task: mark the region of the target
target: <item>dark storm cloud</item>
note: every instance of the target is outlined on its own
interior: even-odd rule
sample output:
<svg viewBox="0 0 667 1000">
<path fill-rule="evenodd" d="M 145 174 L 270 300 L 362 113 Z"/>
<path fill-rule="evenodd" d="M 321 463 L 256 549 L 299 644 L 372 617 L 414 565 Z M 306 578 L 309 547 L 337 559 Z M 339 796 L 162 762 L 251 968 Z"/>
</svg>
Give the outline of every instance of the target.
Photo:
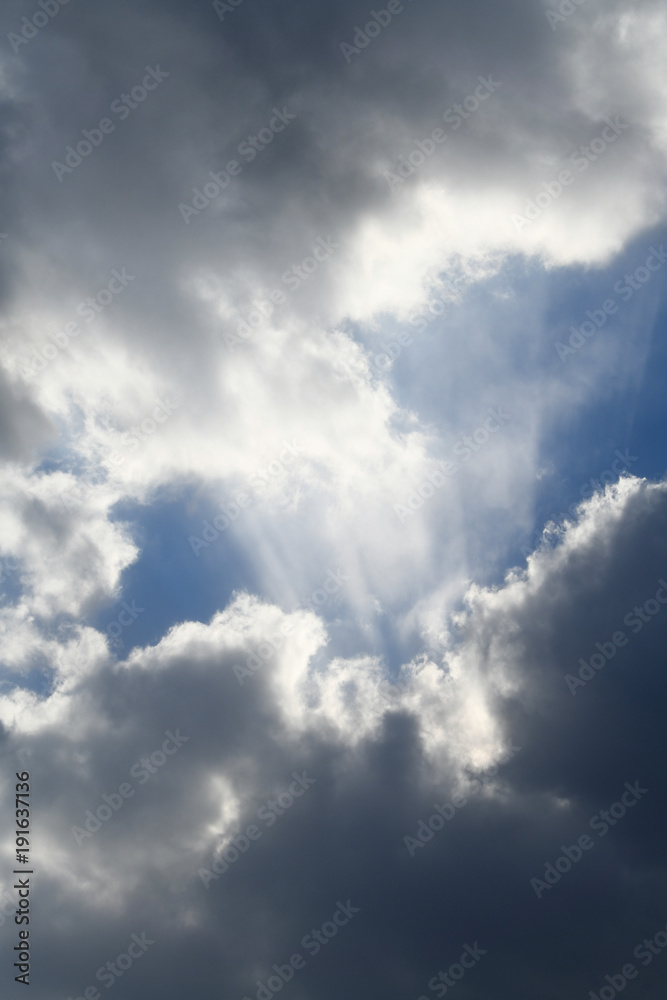
<svg viewBox="0 0 667 1000">
<path fill-rule="evenodd" d="M 140 996 L 149 987 L 170 998 L 188 989 L 255 998 L 257 986 L 298 952 L 307 960 L 290 987 L 296 996 L 415 996 L 427 992 L 427 981 L 457 962 L 466 943 L 486 952 L 459 983 L 459 996 L 586 994 L 620 969 L 619 957 L 662 928 L 664 864 L 660 834 L 665 819 L 662 720 L 665 621 L 656 612 L 587 686 L 572 695 L 562 678 L 620 627 L 627 612 L 654 595 L 665 566 L 666 487 L 635 483 L 623 496 L 592 504 L 559 546 L 536 556 L 530 574 L 499 589 L 474 593 L 463 632 L 447 663 L 486 676 L 478 696 L 490 700 L 511 748 L 477 786 L 451 746 L 434 764 L 424 753 L 429 737 L 410 707 L 409 685 L 375 731 L 353 746 L 335 736 L 336 709 L 325 726 L 284 706 L 285 680 L 295 646 L 240 686 L 231 667 L 243 656 L 254 605 L 241 604 L 211 631 L 189 625 L 119 666 L 105 665 L 53 705 L 59 720 L 19 739 L 30 750 L 42 802 L 42 837 L 53 861 L 41 877 L 42 942 L 37 966 L 40 996 L 79 995 L 101 966 L 120 952 L 132 933 L 145 933 L 156 943 L 122 983 L 125 997 Z M 303 940 L 349 901 L 359 912 L 319 949 Z M 455 739 L 458 724 L 445 697 L 442 724 Z M 641 996 L 653 996 L 654 970 L 642 970 Z M 576 845 L 585 833 L 593 844 L 577 858 Z M 446 819 L 425 827 L 437 804 Z M 128 781 L 134 792 L 122 801 L 118 790 Z M 548 861 L 562 874 L 544 881 Z M 214 861 L 221 846 L 226 848 L 214 879 Z"/>
<path fill-rule="evenodd" d="M 314 239 L 332 232 L 344 245 L 361 215 L 386 211 L 391 195 L 382 174 L 439 124 L 446 109 L 472 92 L 480 74 L 495 76 L 503 85 L 494 102 L 458 132 L 438 158 L 423 167 L 422 178 L 441 175 L 464 188 L 525 178 L 526 199 L 532 192 L 536 156 L 564 155 L 592 136 L 592 125 L 572 105 L 561 63 L 567 39 L 551 31 L 540 8 L 519 1 L 501 9 L 487 1 L 463 5 L 412 2 L 347 65 L 339 47 L 369 15 L 358 2 L 332 6 L 292 5 L 287 18 L 270 4 L 244 2 L 221 22 L 211 5 L 97 5 L 93 10 L 66 6 L 17 55 L 6 53 L 7 68 L 19 89 L 7 113 L 24 117 L 29 149 L 15 183 L 24 234 L 40 241 L 49 272 L 24 270 L 24 279 L 55 304 L 90 294 L 113 267 L 124 265 L 138 273 L 134 299 L 119 308 L 134 351 L 148 351 L 155 365 L 187 364 L 193 378 L 201 375 L 207 323 L 191 324 L 192 296 L 182 292 L 183 271 L 213 267 L 242 311 L 256 289 L 246 286 L 247 268 L 267 286 L 275 284 L 282 270 L 306 256 Z M 218 201 L 185 226 L 177 208 L 236 156 L 244 170 L 229 186 L 227 203 Z M 276 106 L 298 116 L 252 163 L 239 158 L 238 145 L 267 124 Z M 107 116 L 115 130 L 59 182 L 52 166 Z M 148 66 L 158 66 L 169 76 L 122 120 L 109 108 L 142 81 Z M 318 296 L 318 312 L 326 312 L 335 287 L 333 273 L 318 275 L 306 298 Z M 22 8 L 14 4 L 3 13 L 6 32 L 17 26 Z M 181 341 L 189 325 L 187 352 Z"/>
</svg>

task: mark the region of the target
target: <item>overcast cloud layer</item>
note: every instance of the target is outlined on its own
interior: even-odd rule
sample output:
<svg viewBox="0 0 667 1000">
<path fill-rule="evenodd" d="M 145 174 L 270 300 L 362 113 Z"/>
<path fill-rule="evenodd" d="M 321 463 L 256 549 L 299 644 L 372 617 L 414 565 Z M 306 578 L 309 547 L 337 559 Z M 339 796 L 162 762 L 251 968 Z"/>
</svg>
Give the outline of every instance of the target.
<svg viewBox="0 0 667 1000">
<path fill-rule="evenodd" d="M 408 0 L 370 9 L 356 2 L 233 2 L 6 0 L 0 16 L 0 570 L 2 803 L 0 934 L 5 994 L 45 1000 L 202 996 L 238 1000 L 366 998 L 511 1000 L 662 1000 L 667 969 L 664 735 L 667 614 L 667 483 L 664 438 L 667 298 L 667 8 L 658 1 Z M 20 923 L 14 786 L 30 773 L 30 923 Z"/>
</svg>

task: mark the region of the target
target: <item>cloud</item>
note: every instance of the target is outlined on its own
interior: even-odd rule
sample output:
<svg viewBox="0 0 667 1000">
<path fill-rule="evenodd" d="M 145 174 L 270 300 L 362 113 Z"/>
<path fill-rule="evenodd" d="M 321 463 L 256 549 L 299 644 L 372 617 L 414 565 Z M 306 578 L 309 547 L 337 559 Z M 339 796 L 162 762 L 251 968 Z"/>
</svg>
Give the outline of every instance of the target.
<svg viewBox="0 0 667 1000">
<path fill-rule="evenodd" d="M 55 441 L 56 433 L 52 423 L 21 386 L 11 382 L 6 377 L 4 371 L 0 371 L 0 386 L 2 390 L 0 416 L 0 424 L 2 431 L 0 442 L 3 458 L 9 461 L 19 461 L 28 462 Z"/>
<path fill-rule="evenodd" d="M 108 521 L 109 502 L 92 495 L 73 477 L 61 472 L 29 476 L 9 468 L 4 473 L 1 487 L 3 532 L 2 556 L 18 561 L 17 574 L 21 580 L 23 605 L 29 613 L 47 620 L 58 614 L 77 616 L 86 614 L 103 599 L 113 595 L 118 588 L 121 572 L 136 558 L 138 551 L 131 541 L 126 527 Z"/>
<path fill-rule="evenodd" d="M 64 6 L 26 44 L 0 55 L 1 293 L 3 471 L 0 481 L 3 659 L 0 736 L 7 758 L 33 774 L 41 947 L 34 966 L 40 996 L 81 995 L 137 934 L 156 942 L 123 975 L 124 996 L 204 991 L 249 997 L 298 951 L 308 959 L 289 982 L 294 996 L 417 996 L 470 945 L 488 952 L 459 985 L 460 995 L 585 994 L 615 970 L 619 947 L 661 927 L 662 610 L 655 595 L 665 574 L 665 481 L 624 475 L 548 530 L 524 567 L 513 566 L 515 550 L 542 521 L 540 502 L 566 509 L 572 488 L 639 437 L 642 455 L 661 462 L 643 389 L 659 369 L 660 282 L 651 282 L 565 365 L 554 349 L 664 237 L 664 10 L 653 0 L 628 5 L 588 0 L 552 31 L 545 5 L 408 1 L 357 53 L 342 54 L 373 15 L 357 3 L 276 5 L 248 0 L 227 10 L 145 2 Z M 538 900 L 530 885 L 633 781 L 650 789 L 635 809 Z M 344 904 L 360 911 L 313 955 L 303 942 Z M 437 831 L 424 821 L 456 797 L 468 799 Z M 4 33 L 20 31 L 25 8 L 12 1 L 3 12 Z M 135 599 L 143 611 L 119 643 L 112 638 Z M 303 773 L 316 780 L 299 794 L 287 791 Z"/>
<path fill-rule="evenodd" d="M 376 982 L 388 982 L 392 969 L 412 991 L 469 938 L 488 950 L 488 971 L 479 966 L 475 988 L 521 975 L 521 990 L 535 989 L 547 970 L 554 984 L 587 987 L 591 968 L 614 968 L 616 949 L 605 930 L 618 925 L 632 942 L 638 907 L 659 911 L 659 844 L 650 831 L 660 814 L 660 756 L 645 753 L 659 713 L 661 626 L 657 617 L 602 670 L 594 685 L 571 696 L 563 676 L 621 625 L 627 609 L 653 595 L 663 570 L 667 487 L 629 477 L 583 504 L 578 517 L 497 588 L 471 587 L 442 657 L 417 657 L 391 683 L 377 662 L 357 658 L 318 662 L 327 633 L 313 613 L 295 612 L 283 646 L 241 686 L 232 667 L 276 631 L 286 617 L 278 608 L 241 593 L 206 625 L 192 622 L 175 627 L 155 646 L 135 649 L 124 662 L 115 663 L 92 645 L 78 647 L 97 667 L 78 673 L 63 654 L 54 693 L 32 702 L 29 719 L 15 716 L 16 696 L 3 696 L 1 708 L 8 750 L 21 746 L 32 758 L 40 791 L 44 845 L 41 866 L 42 960 L 53 968 L 62 926 L 76 933 L 91 958 L 59 957 L 50 983 L 60 991 L 81 991 L 134 928 L 155 941 L 155 955 L 126 982 L 129 997 L 157 978 L 168 997 L 188 978 L 255 995 L 251 985 L 303 947 L 300 940 L 348 898 L 362 911 L 349 933 L 303 971 L 300 989 L 335 995 L 327 970 L 336 961 L 354 997 L 366 989 L 353 973 L 362 952 Z M 545 899 L 537 900 L 529 884 L 594 817 L 636 779 L 649 790 L 633 818 L 620 823 Z M 535 920 L 552 921 L 558 902 L 575 890 L 587 900 L 562 934 L 562 950 L 573 959 L 566 968 L 534 937 Z M 402 842 L 430 812 L 459 788 L 471 801 L 414 855 Z M 295 772 L 315 781 L 306 793 L 280 811 Z M 597 929 L 584 962 L 575 956 L 577 937 L 593 919 Z M 512 938 L 492 916 L 495 906 L 513 908 Z M 199 874 L 223 856 L 231 863 L 205 887 Z M 469 782 L 496 763 L 497 771 L 476 794 Z M 381 900 L 388 893 L 400 895 L 402 906 L 383 913 Z M 247 846 L 241 836 L 253 821 L 262 834 Z M 601 877 L 609 889 L 601 899 L 587 891 Z M 431 880 L 444 870 L 448 888 L 444 897 Z M 489 899 L 486 881 L 494 871 L 498 891 Z M 165 732 L 179 744 L 164 753 Z M 226 961 L 213 964 L 213 941 Z M 124 783 L 135 791 L 124 799 L 117 792 Z M 192 934 L 200 940 L 198 956 L 191 954 Z"/>
<path fill-rule="evenodd" d="M 348 66 L 340 56 L 339 42 L 353 34 L 361 12 L 351 5 L 313 15 L 300 6 L 308 84 L 286 75 L 280 59 L 257 60 L 266 43 L 263 30 L 241 7 L 227 25 L 166 7 L 149 50 L 138 27 L 155 14 L 150 6 L 103 13 L 109 57 L 93 68 L 84 56 L 92 21 L 63 11 L 19 57 L 5 62 L 14 109 L 29 110 L 30 156 L 24 133 L 11 132 L 7 141 L 24 166 L 18 183 L 23 229 L 17 235 L 6 366 L 25 398 L 22 435 L 57 420 L 85 474 L 106 474 L 110 496 L 144 502 L 162 487 L 233 492 L 274 459 L 286 440 L 303 440 L 304 460 L 296 473 L 280 480 L 280 499 L 288 504 L 312 504 L 315 523 L 332 492 L 355 512 L 343 517 L 335 549 L 357 548 L 362 537 L 370 543 L 367 561 L 383 569 L 382 545 L 403 483 L 422 482 L 436 452 L 480 419 L 459 407 L 455 426 L 430 428 L 378 386 L 358 391 L 337 376 L 342 364 L 369 380 L 378 324 L 386 317 L 403 324 L 438 291 L 443 273 L 456 272 L 462 292 L 502 272 L 516 253 L 535 254 L 547 264 L 601 264 L 659 215 L 664 164 L 659 145 L 657 66 L 641 58 L 642 46 L 664 28 L 657 6 L 646 3 L 619 30 L 590 2 L 559 32 L 551 32 L 542 11 L 520 4 L 500 14 L 485 2 L 473 9 L 409 7 Z M 510 219 L 567 165 L 573 152 L 600 134 L 608 117 L 629 123 L 570 186 L 518 232 Z M 235 155 L 244 169 L 205 212 L 185 227 L 177 206 Z M 116 127 L 70 176 L 50 178 L 50 163 L 107 115 Z M 448 141 L 392 194 L 383 175 L 440 125 Z M 118 449 L 167 391 L 184 402 L 167 424 L 131 452 Z M 224 341 L 275 288 L 289 295 L 245 345 L 231 353 Z M 147 64 L 168 75 L 157 90 L 124 117 L 111 106 L 144 75 Z M 250 161 L 237 148 L 285 106 L 297 117 Z M 333 239 L 339 249 L 294 291 L 282 276 L 310 255 L 318 239 Z M 639 79 L 633 88 L 595 88 L 573 76 L 572 66 L 594 66 L 604 43 L 609 77 Z M 495 462 L 529 499 L 531 473 L 499 443 Z M 100 298 L 114 271 L 132 274 L 132 281 L 90 320 L 85 300 Z M 512 387 L 552 413 L 542 369 L 532 384 Z M 65 86 L 45 88 L 63 52 L 78 53 Z M 427 574 L 427 538 L 415 528 L 409 543 L 417 553 L 415 576 Z M 524 440 L 514 456 L 536 450 L 533 427 L 514 426 Z M 474 97 L 480 77 L 501 83 L 484 102 Z M 504 45 L 490 47 L 475 23 L 500 30 Z M 418 54 L 421 75 L 414 77 L 414 62 L 396 56 L 410 50 Z M 470 95 L 476 111 L 451 112 Z M 128 243 L 127 219 L 141 218 Z M 38 44 L 48 55 L 43 63 L 35 59 Z M 481 363 L 473 354 L 465 378 Z"/>
</svg>

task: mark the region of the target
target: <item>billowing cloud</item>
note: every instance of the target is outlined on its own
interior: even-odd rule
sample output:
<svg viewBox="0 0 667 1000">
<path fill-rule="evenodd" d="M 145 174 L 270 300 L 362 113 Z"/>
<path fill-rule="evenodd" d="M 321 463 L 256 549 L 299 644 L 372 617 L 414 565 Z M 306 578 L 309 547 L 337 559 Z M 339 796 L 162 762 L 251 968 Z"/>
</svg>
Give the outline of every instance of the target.
<svg viewBox="0 0 667 1000">
<path fill-rule="evenodd" d="M 606 932 L 619 927 L 629 947 L 641 927 L 659 929 L 661 860 L 654 828 L 662 811 L 660 756 L 647 753 L 659 725 L 661 620 L 667 600 L 664 572 L 665 487 L 629 478 L 583 505 L 578 517 L 498 588 L 470 588 L 463 611 L 450 622 L 451 647 L 438 657 L 419 656 L 390 682 L 378 661 L 356 657 L 319 662 L 327 632 L 311 612 L 289 614 L 241 593 L 207 624 L 178 625 L 156 646 L 137 649 L 119 664 L 79 637 L 79 658 L 96 665 L 80 671 L 70 655 L 61 657 L 52 694 L 17 715 L 18 696 L 2 698 L 8 748 L 33 764 L 42 800 L 41 910 L 48 925 L 39 962 L 52 967 L 51 990 L 81 992 L 133 933 L 147 933 L 155 948 L 124 986 L 130 997 L 154 981 L 169 997 L 186 981 L 255 996 L 257 985 L 298 951 L 306 961 L 299 989 L 334 997 L 344 980 L 353 997 L 364 993 L 359 956 L 368 955 L 374 980 L 389 988 L 396 955 L 403 989 L 419 991 L 432 966 L 454 963 L 463 944 L 478 944 L 489 957 L 475 972 L 469 995 L 493 982 L 519 980 L 521 991 L 535 990 L 547 973 L 556 988 L 595 986 L 605 968 L 615 972 L 618 949 Z M 340 901 L 360 908 L 352 926 L 320 957 L 303 939 L 330 918 Z M 565 969 L 547 941 L 536 942 L 535 922 L 551 922 L 574 892 L 588 901 L 560 929 L 562 950 L 571 956 Z M 586 833 L 595 848 L 555 880 L 544 871 Z M 77 934 L 91 960 L 57 959 L 61 927 Z M 597 928 L 584 957 L 576 942 L 592 920 Z M 513 910 L 512 932 L 495 918 L 496 907 Z M 572 692 L 565 677 L 580 674 L 588 679 Z M 401 898 L 401 906 L 382 911 L 383 896 Z M 332 961 L 343 970 L 335 984 L 328 974 Z M 606 897 L 588 890 L 604 879 Z"/>
</svg>

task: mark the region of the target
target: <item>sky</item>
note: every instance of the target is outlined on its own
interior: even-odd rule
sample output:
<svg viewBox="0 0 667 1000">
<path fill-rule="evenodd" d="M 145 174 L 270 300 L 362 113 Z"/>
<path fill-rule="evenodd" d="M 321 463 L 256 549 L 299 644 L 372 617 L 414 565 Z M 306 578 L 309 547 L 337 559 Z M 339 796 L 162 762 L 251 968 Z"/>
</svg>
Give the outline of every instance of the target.
<svg viewBox="0 0 667 1000">
<path fill-rule="evenodd" d="M 423 1000 L 455 994 L 456 1000 L 662 1000 L 667 972 L 664 733 L 667 614 L 667 499 L 664 372 L 667 359 L 667 9 L 657 0 L 392 0 L 385 4 L 180 0 L 6 0 L 0 13 L 0 794 L 0 944 L 5 995 L 46 1000 L 201 996 L 211 1000 Z"/>
</svg>

